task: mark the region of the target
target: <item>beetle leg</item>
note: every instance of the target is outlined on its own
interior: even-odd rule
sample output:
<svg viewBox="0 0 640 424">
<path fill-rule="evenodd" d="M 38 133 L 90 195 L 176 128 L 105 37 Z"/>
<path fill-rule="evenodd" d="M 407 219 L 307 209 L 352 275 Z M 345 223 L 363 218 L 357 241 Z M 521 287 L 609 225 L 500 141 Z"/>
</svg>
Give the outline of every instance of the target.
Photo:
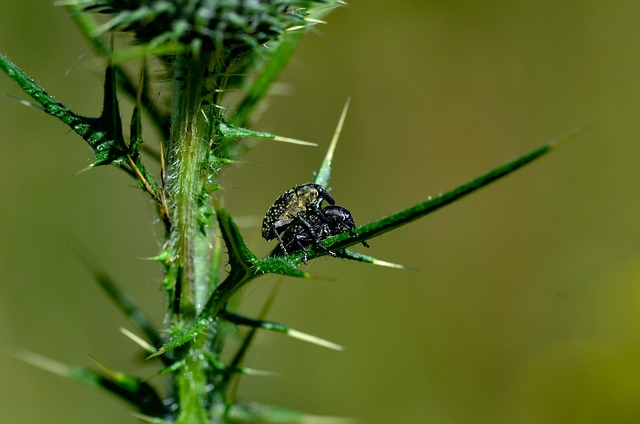
<svg viewBox="0 0 640 424">
<path fill-rule="evenodd" d="M 362 242 L 361 240 L 361 243 L 364 247 L 369 248 L 370 246 L 367 242 L 363 240 Z M 353 229 L 349 229 L 351 235 L 355 235 L 355 233 Z"/>
<path fill-rule="evenodd" d="M 335 253 L 323 246 L 318 243 L 316 243 L 316 246 L 323 250 L 333 257 L 335 257 L 337 256 L 336 253 Z"/>
<path fill-rule="evenodd" d="M 310 236 L 315 240 L 317 240 L 319 236 L 316 236 L 315 232 L 313 230 L 311 225 L 308 221 L 303 218 L 303 213 L 299 211 L 298 215 L 298 219 L 302 225 L 306 228 L 309 233 Z"/>
<path fill-rule="evenodd" d="M 302 261 L 306 266 L 307 262 L 307 257 L 308 259 L 306 247 L 303 245 L 298 237 L 299 236 L 295 236 L 293 240 L 297 244 L 297 248 L 296 251 L 298 249 L 302 251 Z"/>
<path fill-rule="evenodd" d="M 281 249 L 284 255 L 287 255 L 287 252 L 285 247 L 283 241 L 277 231 L 274 224 L 274 226 L 271 227 L 271 233 L 276 236 L 274 237 L 276 238 Z"/>
</svg>

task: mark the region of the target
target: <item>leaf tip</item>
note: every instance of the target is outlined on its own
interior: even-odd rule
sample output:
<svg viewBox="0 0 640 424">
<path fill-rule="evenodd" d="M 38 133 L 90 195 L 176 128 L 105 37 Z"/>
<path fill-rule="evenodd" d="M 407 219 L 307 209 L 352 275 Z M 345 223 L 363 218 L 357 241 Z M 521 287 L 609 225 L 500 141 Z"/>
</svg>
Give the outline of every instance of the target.
<svg viewBox="0 0 640 424">
<path fill-rule="evenodd" d="M 296 339 L 314 344 L 323 347 L 338 351 L 344 351 L 345 347 L 337 344 L 310 334 L 299 331 L 293 329 L 289 329 L 286 334 L 291 337 Z"/>
<path fill-rule="evenodd" d="M 551 149 L 555 149 L 574 139 L 574 138 L 592 128 L 590 127 L 576 127 L 571 130 L 562 136 L 548 142 L 547 144 Z"/>
<path fill-rule="evenodd" d="M 165 347 L 162 347 L 146 357 L 145 356 L 145 360 L 150 360 L 160 356 L 167 352 L 167 349 L 163 348 Z"/>
</svg>

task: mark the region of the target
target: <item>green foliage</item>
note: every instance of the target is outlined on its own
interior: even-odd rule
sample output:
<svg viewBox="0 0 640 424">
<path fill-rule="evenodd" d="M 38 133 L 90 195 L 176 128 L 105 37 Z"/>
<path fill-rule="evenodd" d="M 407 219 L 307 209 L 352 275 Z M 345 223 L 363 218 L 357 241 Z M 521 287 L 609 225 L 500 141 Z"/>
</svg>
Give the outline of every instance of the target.
<svg viewBox="0 0 640 424">
<path fill-rule="evenodd" d="M 303 27 L 313 24 L 339 2 L 278 0 L 263 2 L 229 1 L 135 1 L 82 1 L 69 6 L 72 11 L 98 11 L 111 16 L 107 22 L 99 25 L 80 12 L 73 17 L 99 54 L 110 58 L 106 66 L 102 114 L 97 119 L 78 115 L 56 100 L 6 57 L 0 55 L 0 66 L 40 107 L 72 129 L 86 141 L 95 153 L 94 166 L 113 165 L 127 172 L 153 201 L 166 230 L 164 247 L 156 259 L 163 266 L 167 309 L 167 331 L 157 331 L 132 299 L 105 273 L 85 259 L 99 285 L 146 341 L 126 329 L 126 334 L 164 367 L 160 374 L 170 376 L 170 396 L 162 398 L 150 382 L 111 370 L 96 361 L 99 371 L 61 365 L 34 354 L 23 354 L 25 360 L 48 370 L 101 387 L 133 405 L 139 417 L 149 422 L 203 423 L 208 422 L 302 422 L 307 418 L 300 413 L 235 401 L 234 383 L 248 370 L 240 365 L 258 329 L 277 332 L 339 351 L 338 345 L 264 319 L 241 316 L 233 311 L 229 303 L 248 283 L 268 274 L 308 279 L 310 275 L 298 269 L 304 255 L 296 250 L 285 255 L 276 250 L 260 258 L 245 243 L 236 223 L 217 197 L 219 172 L 247 150 L 245 137 L 256 137 L 307 145 L 312 144 L 250 129 L 251 113 L 285 66 L 300 39 Z M 309 260 L 334 252 L 344 259 L 402 269 L 408 268 L 345 249 L 352 245 L 370 240 L 424 216 L 502 178 L 553 150 L 557 143 L 551 142 L 455 189 L 358 228 L 338 234 L 308 248 Z M 158 55 L 164 72 L 172 79 L 171 105 L 167 113 L 148 91 L 147 54 Z M 99 36 L 115 30 L 134 33 L 138 44 L 125 54 L 112 54 Z M 345 106 L 329 148 L 313 182 L 328 187 L 334 154 L 347 110 Z M 236 351 L 230 353 L 225 328 L 228 324 L 251 328 Z M 132 99 L 134 107 L 126 137 L 118 102 L 118 95 Z M 142 59 L 138 82 L 128 76 L 120 63 L 126 56 Z M 243 87 L 243 96 L 234 109 L 226 110 L 221 105 L 227 89 Z M 162 143 L 150 146 L 150 138 L 142 132 L 143 118 L 152 122 Z M 160 163 L 161 175 L 153 175 L 143 164 L 147 159 Z M 225 273 L 221 268 L 225 251 L 228 265 Z"/>
<path fill-rule="evenodd" d="M 105 82 L 105 94 L 102 115 L 97 118 L 84 117 L 73 112 L 49 94 L 21 69 L 14 64 L 5 56 L 0 54 L 0 68 L 21 87 L 23 91 L 39 104 L 44 112 L 53 116 L 68 126 L 85 140 L 93 150 L 96 158 L 94 165 L 101 165 L 118 164 L 126 159 L 128 148 L 125 143 L 122 134 L 122 129 L 113 82 L 113 71 L 111 67 L 107 67 Z"/>
</svg>

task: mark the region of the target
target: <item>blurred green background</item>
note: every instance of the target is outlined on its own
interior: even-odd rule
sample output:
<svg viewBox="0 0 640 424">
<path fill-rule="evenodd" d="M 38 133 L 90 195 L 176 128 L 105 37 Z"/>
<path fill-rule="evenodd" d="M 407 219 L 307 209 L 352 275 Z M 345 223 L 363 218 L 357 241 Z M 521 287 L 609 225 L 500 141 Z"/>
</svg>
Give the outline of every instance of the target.
<svg viewBox="0 0 640 424">
<path fill-rule="evenodd" d="M 640 2 L 629 0 L 402 1 L 392 2 L 351 0 L 351 6 L 334 12 L 317 33 L 308 35 L 282 79 L 292 94 L 270 98 L 270 107 L 254 128 L 321 143 L 314 149 L 262 142 L 246 157 L 246 163 L 224 172 L 225 204 L 235 216 L 256 218 L 244 234 L 254 250 L 265 254 L 271 247 L 259 237 L 258 221 L 276 196 L 294 184 L 309 181 L 321 160 L 346 97 L 353 99 L 335 162 L 331 193 L 364 224 L 454 187 L 578 126 L 591 128 L 554 154 L 498 183 L 405 228 L 370 241 L 372 256 L 420 268 L 419 272 L 397 271 L 323 258 L 307 267 L 319 280 L 287 280 L 269 318 L 347 346 L 341 354 L 271 334 L 262 334 L 246 365 L 282 373 L 278 378 L 244 378 L 241 397 L 324 415 L 359 417 L 363 423 L 636 423 L 640 421 L 640 201 L 637 194 L 640 145 Z M 128 407 L 108 395 L 23 364 L 7 354 L 20 347 L 69 363 L 91 365 L 88 353 L 113 367 L 151 377 L 155 369 L 140 363 L 136 348 L 117 331 L 127 324 L 98 289 L 70 247 L 70 239 L 80 243 L 162 323 L 162 301 L 158 265 L 144 259 L 157 253 L 161 232 L 153 223 L 153 208 L 122 172 L 108 168 L 77 174 L 93 159 L 88 146 L 59 122 L 6 98 L 0 98 L 1 153 L 0 158 L 0 351 L 0 422 L 133 423 Z M 0 2 L 0 49 L 62 101 L 81 113 L 98 115 L 101 101 L 101 66 L 62 9 L 47 0 Z M 248 311 L 258 308 L 276 279 L 253 283 L 245 292 Z M 0 92 L 24 97 L 13 83 L 2 74 Z"/>
</svg>

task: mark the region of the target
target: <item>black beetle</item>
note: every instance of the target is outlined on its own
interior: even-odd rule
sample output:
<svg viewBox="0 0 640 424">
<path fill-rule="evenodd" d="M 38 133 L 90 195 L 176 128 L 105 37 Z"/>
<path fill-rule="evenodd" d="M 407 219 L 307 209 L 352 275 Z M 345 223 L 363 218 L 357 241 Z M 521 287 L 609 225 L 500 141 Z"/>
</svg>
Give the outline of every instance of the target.
<svg viewBox="0 0 640 424">
<path fill-rule="evenodd" d="M 301 219 L 292 223 L 284 232 L 282 238 L 284 247 L 283 252 L 286 253 L 286 249 L 297 250 L 303 250 L 303 262 L 307 264 L 307 254 L 306 247 L 313 245 L 318 246 L 334 257 L 337 255 L 319 244 L 319 243 L 328 237 L 342 233 L 346 230 L 351 232 L 355 229 L 355 225 L 352 215 L 349 210 L 340 206 L 328 206 L 323 208 L 317 213 L 307 216 L 304 225 Z M 370 247 L 364 240 L 362 243 L 365 247 Z"/>
<path fill-rule="evenodd" d="M 268 241 L 276 238 L 283 252 L 286 254 L 286 249 L 279 235 L 294 223 L 304 226 L 311 235 L 315 237 L 313 229 L 313 225 L 307 221 L 313 217 L 320 217 L 320 207 L 322 202 L 325 201 L 331 205 L 335 205 L 335 201 L 324 187 L 318 184 L 311 183 L 307 183 L 293 187 L 278 197 L 267 211 L 263 220 L 261 232 L 263 237 Z"/>
</svg>

